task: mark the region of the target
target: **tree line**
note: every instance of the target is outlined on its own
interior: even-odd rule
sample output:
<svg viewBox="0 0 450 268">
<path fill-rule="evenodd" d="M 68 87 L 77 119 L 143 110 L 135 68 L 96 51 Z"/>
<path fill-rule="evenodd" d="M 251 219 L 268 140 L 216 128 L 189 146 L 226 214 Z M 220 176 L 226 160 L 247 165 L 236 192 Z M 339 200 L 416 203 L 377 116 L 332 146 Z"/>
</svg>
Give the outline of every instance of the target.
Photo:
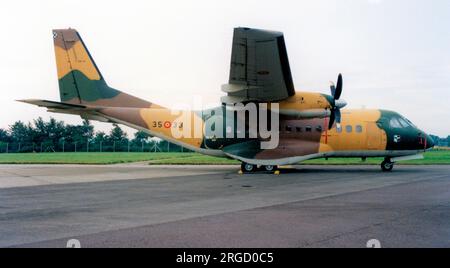
<svg viewBox="0 0 450 268">
<path fill-rule="evenodd" d="M 105 152 L 111 152 L 115 151 L 120 152 L 128 151 L 132 152 L 171 151 L 169 152 L 189 151 L 179 146 L 159 139 L 152 139 L 145 131 L 138 131 L 134 133 L 134 137 L 128 138 L 127 133 L 118 125 L 115 123 L 109 133 L 94 130 L 94 126 L 88 120 L 84 120 L 78 125 L 66 124 L 53 118 L 46 121 L 39 117 L 31 122 L 25 123 L 21 121 L 17 121 L 6 129 L 0 128 L 0 152 L 68 152 L 98 151 Z"/>
<path fill-rule="evenodd" d="M 440 137 L 435 135 L 431 135 L 429 136 L 433 139 L 435 146 L 441 146 L 450 147 L 450 135 L 446 138 L 444 137 Z"/>
<path fill-rule="evenodd" d="M 21 121 L 17 121 L 6 129 L 0 128 L 0 153 L 11 152 L 75 152 L 89 151 L 110 152 L 121 152 L 127 151 L 134 152 L 155 152 L 159 151 L 172 152 L 189 151 L 179 146 L 159 139 L 153 139 L 144 131 L 136 131 L 133 138 L 128 138 L 127 133 L 121 129 L 119 125 L 114 124 L 109 133 L 94 130 L 94 126 L 87 120 L 83 120 L 81 124 L 77 125 L 66 124 L 53 118 L 46 121 L 39 117 L 31 122 L 25 123 Z M 450 146 L 450 135 L 446 138 L 431 135 L 437 146 Z"/>
</svg>

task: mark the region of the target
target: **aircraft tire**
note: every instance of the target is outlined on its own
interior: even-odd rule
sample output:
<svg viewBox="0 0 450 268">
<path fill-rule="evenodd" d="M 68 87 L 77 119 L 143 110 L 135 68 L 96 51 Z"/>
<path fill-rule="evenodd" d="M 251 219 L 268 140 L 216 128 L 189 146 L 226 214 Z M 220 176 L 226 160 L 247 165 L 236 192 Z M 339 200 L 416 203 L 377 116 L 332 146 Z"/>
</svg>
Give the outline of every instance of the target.
<svg viewBox="0 0 450 268">
<path fill-rule="evenodd" d="M 278 169 L 278 166 L 274 165 L 266 165 L 262 167 L 264 171 L 271 172 L 272 172 Z"/>
<path fill-rule="evenodd" d="M 255 171 L 256 171 L 257 167 L 256 165 L 251 164 L 243 162 L 241 164 L 241 168 L 242 172 L 247 173 L 251 173 Z"/>
<path fill-rule="evenodd" d="M 381 168 L 383 172 L 387 172 L 392 171 L 394 164 L 394 163 L 389 160 L 391 159 L 385 159 L 381 164 Z"/>
</svg>

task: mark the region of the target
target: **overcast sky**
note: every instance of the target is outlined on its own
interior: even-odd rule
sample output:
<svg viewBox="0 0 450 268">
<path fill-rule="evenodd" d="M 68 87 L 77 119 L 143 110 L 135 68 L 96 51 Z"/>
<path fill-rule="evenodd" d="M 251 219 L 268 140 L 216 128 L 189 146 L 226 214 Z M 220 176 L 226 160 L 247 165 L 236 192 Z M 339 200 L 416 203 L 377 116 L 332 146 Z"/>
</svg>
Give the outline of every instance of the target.
<svg viewBox="0 0 450 268">
<path fill-rule="evenodd" d="M 37 1 L 6 1 L 0 9 L 0 33 L 1 37 L 0 62 L 0 128 L 6 128 L 16 120 L 28 121 L 39 116 L 47 119 L 51 116 L 69 123 L 81 122 L 80 117 L 47 113 L 45 109 L 13 101 L 25 98 L 36 98 L 59 100 L 59 95 L 51 29 L 72 27 L 79 31 L 109 85 L 142 98 L 167 106 L 192 100 L 192 96 L 203 96 L 203 101 L 210 104 L 218 103 L 221 95 L 220 86 L 228 81 L 233 27 L 242 26 L 283 31 L 285 35 L 286 44 L 296 90 L 329 93 L 329 80 L 336 80 L 338 72 L 343 72 L 345 84 L 342 97 L 348 102 L 350 108 L 382 108 L 398 111 L 427 132 L 444 136 L 450 133 L 450 0 L 415 1 L 407 0 L 384 0 L 246 1 L 190 1 L 91 1 L 41 0 Z M 95 123 L 97 129 L 108 130 L 109 124 Z"/>
</svg>

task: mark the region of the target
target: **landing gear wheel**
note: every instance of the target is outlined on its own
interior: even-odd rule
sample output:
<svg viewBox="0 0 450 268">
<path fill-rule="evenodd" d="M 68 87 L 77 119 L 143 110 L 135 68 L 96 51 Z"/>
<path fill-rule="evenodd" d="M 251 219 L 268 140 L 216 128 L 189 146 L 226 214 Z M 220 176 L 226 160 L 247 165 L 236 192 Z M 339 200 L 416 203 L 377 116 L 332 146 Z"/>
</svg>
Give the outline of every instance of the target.
<svg viewBox="0 0 450 268">
<path fill-rule="evenodd" d="M 390 159 L 386 159 L 381 163 L 381 167 L 382 171 L 387 172 L 392 170 L 394 165 L 394 164 Z"/>
<path fill-rule="evenodd" d="M 252 164 L 242 162 L 244 163 L 241 164 L 241 168 L 242 172 L 249 173 L 254 172 L 256 170 L 257 166 Z"/>
<path fill-rule="evenodd" d="M 274 165 L 266 165 L 262 167 L 264 171 L 271 172 L 276 170 L 277 168 L 278 170 L 278 166 Z"/>
</svg>

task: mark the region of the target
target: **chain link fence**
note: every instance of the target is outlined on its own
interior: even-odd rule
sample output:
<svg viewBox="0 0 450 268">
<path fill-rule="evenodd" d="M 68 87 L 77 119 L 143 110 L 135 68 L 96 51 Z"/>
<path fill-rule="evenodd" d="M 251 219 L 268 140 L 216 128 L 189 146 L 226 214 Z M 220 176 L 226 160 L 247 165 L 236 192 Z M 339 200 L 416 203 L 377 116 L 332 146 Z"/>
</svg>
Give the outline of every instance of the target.
<svg viewBox="0 0 450 268">
<path fill-rule="evenodd" d="M 161 142 L 137 142 L 133 141 L 99 142 L 92 141 L 80 142 L 66 142 L 62 141 L 57 143 L 49 142 L 32 143 L 28 142 L 0 142 L 0 153 L 27 153 L 31 152 L 38 153 L 61 152 L 189 152 L 191 151 L 181 146 L 163 141 Z"/>
</svg>

